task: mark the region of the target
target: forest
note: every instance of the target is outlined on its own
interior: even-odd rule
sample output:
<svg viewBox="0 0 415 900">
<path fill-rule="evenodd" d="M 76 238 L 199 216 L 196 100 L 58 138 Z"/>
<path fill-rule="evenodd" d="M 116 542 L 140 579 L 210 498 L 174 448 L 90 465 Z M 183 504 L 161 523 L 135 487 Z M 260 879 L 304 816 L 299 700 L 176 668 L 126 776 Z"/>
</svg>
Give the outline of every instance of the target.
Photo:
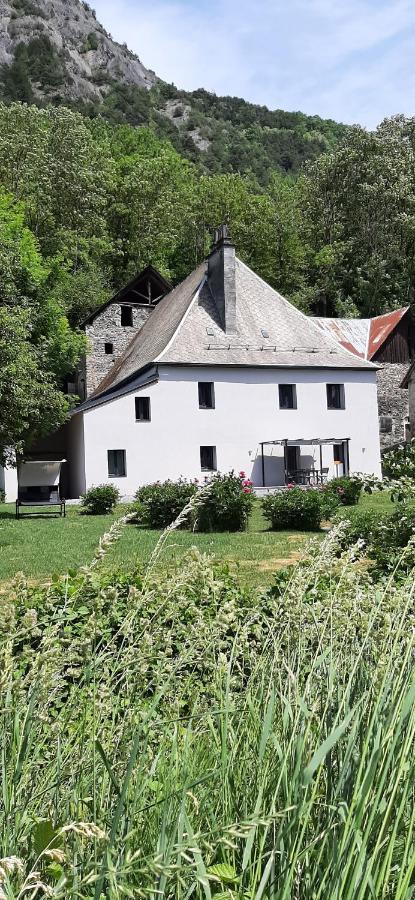
<svg viewBox="0 0 415 900">
<path fill-rule="evenodd" d="M 0 450 L 4 458 L 12 444 L 19 450 L 65 420 L 71 404 L 62 387 L 86 347 L 81 325 L 86 316 L 117 288 L 149 262 L 177 284 L 206 256 L 214 227 L 226 220 L 240 257 L 260 275 L 305 312 L 344 316 L 371 316 L 412 302 L 414 287 L 415 193 L 415 120 L 398 117 L 383 122 L 373 134 L 359 128 L 348 129 L 338 144 L 304 165 L 296 177 L 274 170 L 264 186 L 253 174 L 208 173 L 181 154 L 152 128 L 110 123 L 101 116 L 89 117 L 61 106 L 43 108 L 18 102 L 0 105 L 0 404 Z"/>
</svg>

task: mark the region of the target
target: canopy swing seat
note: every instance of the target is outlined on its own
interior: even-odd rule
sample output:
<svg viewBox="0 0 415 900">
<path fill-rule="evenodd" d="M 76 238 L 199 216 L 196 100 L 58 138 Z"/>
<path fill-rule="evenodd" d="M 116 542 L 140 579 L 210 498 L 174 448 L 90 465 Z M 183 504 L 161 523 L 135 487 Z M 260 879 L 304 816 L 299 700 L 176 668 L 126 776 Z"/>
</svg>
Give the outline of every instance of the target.
<svg viewBox="0 0 415 900">
<path fill-rule="evenodd" d="M 66 500 L 61 496 L 60 483 L 61 467 L 65 460 L 51 461 L 40 461 L 30 460 L 20 464 L 18 474 L 18 496 L 16 502 L 16 519 L 22 518 L 23 510 L 29 508 L 43 510 L 37 514 L 47 514 L 51 512 L 55 515 L 66 516 Z"/>
</svg>

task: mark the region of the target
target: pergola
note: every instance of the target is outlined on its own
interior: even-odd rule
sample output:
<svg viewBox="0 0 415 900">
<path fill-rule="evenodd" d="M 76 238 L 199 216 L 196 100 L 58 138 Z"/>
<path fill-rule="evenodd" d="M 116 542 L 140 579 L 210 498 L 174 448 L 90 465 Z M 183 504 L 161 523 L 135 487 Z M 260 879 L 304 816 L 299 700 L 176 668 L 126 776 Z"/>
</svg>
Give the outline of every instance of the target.
<svg viewBox="0 0 415 900">
<path fill-rule="evenodd" d="M 261 451 L 262 486 L 265 487 L 265 468 L 264 447 L 271 445 L 278 445 L 283 447 L 284 451 L 284 476 L 285 484 L 287 484 L 289 476 L 287 456 L 287 447 L 314 446 L 319 446 L 320 455 L 320 476 L 323 477 L 323 468 L 322 447 L 325 445 L 332 445 L 341 444 L 344 448 L 344 475 L 349 474 L 350 467 L 349 460 L 349 446 L 350 438 L 305 438 L 304 437 L 293 439 L 281 439 L 264 441 L 260 443 Z"/>
</svg>

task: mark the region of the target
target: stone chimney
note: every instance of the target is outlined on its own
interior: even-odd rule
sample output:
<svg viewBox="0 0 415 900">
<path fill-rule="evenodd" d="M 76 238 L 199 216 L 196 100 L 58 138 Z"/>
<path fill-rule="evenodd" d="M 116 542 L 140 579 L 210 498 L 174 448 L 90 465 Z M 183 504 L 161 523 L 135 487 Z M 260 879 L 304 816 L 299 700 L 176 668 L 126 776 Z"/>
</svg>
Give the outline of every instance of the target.
<svg viewBox="0 0 415 900">
<path fill-rule="evenodd" d="M 222 323 L 226 334 L 236 334 L 236 324 L 236 285 L 235 262 L 235 248 L 229 238 L 227 224 L 222 224 L 215 232 L 212 250 L 208 258 L 207 280 L 221 317 Z"/>
</svg>

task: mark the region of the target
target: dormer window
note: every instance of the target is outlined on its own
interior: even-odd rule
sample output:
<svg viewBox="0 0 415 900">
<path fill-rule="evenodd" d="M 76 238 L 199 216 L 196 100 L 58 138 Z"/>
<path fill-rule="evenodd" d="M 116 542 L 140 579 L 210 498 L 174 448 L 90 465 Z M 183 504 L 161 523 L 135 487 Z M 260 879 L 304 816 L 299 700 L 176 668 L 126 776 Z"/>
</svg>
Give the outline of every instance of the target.
<svg viewBox="0 0 415 900">
<path fill-rule="evenodd" d="M 108 355 L 112 355 L 113 353 L 113 343 L 109 342 L 105 342 L 104 349 L 105 347 L 105 354 Z"/>
<path fill-rule="evenodd" d="M 133 310 L 131 306 L 123 305 L 121 307 L 121 327 L 129 327 L 133 326 Z"/>
</svg>

